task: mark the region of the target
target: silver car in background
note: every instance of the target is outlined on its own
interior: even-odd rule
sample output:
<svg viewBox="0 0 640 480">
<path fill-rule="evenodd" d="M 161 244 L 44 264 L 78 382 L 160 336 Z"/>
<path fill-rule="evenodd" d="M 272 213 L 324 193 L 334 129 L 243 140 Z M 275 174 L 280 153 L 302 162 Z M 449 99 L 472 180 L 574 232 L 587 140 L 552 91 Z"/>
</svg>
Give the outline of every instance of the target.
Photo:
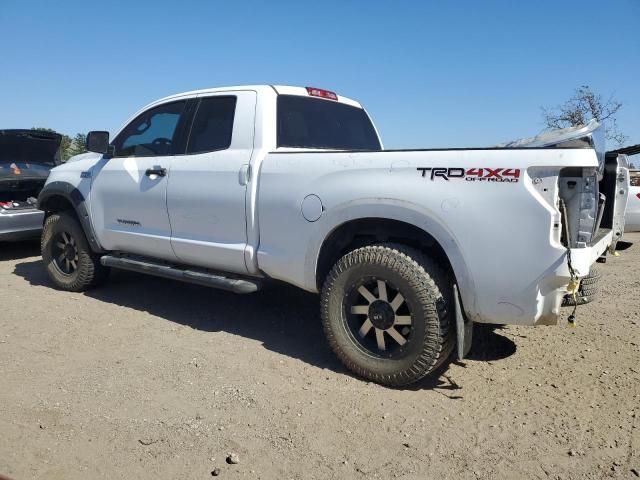
<svg viewBox="0 0 640 480">
<path fill-rule="evenodd" d="M 60 164 L 60 148 L 62 137 L 59 133 L 37 130 L 15 129 L 0 130 L 0 241 L 14 241 L 38 236 L 42 229 L 44 213 L 36 208 L 37 198 L 45 183 L 51 169 Z"/>
</svg>

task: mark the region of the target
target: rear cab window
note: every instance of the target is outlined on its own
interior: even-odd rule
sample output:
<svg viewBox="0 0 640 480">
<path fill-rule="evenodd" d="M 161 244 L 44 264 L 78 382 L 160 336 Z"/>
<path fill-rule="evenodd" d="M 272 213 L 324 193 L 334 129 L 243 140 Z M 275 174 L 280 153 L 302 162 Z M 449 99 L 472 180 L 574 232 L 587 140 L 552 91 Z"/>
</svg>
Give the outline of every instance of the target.
<svg viewBox="0 0 640 480">
<path fill-rule="evenodd" d="M 373 124 L 364 109 L 331 100 L 293 95 L 279 95 L 277 101 L 277 147 L 306 148 L 340 150 L 381 150 L 381 146 Z"/>
</svg>

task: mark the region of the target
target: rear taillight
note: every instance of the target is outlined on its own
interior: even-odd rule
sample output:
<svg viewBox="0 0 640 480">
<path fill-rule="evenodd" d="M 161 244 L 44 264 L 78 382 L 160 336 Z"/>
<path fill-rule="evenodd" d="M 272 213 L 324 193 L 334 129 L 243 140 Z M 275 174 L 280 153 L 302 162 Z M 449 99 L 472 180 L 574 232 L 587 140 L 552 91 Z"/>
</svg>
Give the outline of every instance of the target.
<svg viewBox="0 0 640 480">
<path fill-rule="evenodd" d="M 3 208 L 7 209 L 12 207 L 12 202 L 0 202 L 0 207 Z"/>
<path fill-rule="evenodd" d="M 313 87 L 306 87 L 306 89 L 309 95 L 312 96 L 328 99 L 337 101 L 338 97 L 336 93 L 327 90 L 315 88 Z"/>
<path fill-rule="evenodd" d="M 640 193 L 637 193 L 636 196 L 639 200 L 640 198 Z"/>
</svg>

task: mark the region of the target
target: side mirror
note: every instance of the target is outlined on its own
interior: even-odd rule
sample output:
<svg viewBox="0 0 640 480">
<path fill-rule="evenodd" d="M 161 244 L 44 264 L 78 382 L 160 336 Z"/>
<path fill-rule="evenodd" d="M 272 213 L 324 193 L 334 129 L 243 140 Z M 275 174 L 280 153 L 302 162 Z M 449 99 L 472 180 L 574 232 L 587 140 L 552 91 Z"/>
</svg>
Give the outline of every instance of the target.
<svg viewBox="0 0 640 480">
<path fill-rule="evenodd" d="M 87 134 L 86 141 L 86 149 L 91 152 L 99 153 L 107 155 L 113 154 L 113 147 L 109 143 L 109 132 L 105 131 L 91 131 Z"/>
</svg>

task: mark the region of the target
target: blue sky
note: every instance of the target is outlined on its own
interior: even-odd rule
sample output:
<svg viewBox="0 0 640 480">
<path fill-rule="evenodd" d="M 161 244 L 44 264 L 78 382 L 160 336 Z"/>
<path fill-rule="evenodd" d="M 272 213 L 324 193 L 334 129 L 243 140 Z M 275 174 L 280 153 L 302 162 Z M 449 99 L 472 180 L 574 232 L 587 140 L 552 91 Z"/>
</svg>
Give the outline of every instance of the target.
<svg viewBox="0 0 640 480">
<path fill-rule="evenodd" d="M 361 101 L 375 120 L 387 148 L 416 147 L 485 146 L 542 131 L 540 106 L 554 106 L 569 98 L 576 87 L 585 83 L 604 96 L 613 95 L 625 105 L 619 115 L 619 126 L 630 138 L 628 143 L 640 143 L 640 36 L 636 28 L 640 20 L 639 0 L 590 1 L 327 1 L 230 1 L 44 1 L 0 0 L 0 40 L 3 47 L 0 74 L 0 128 L 47 126 L 68 134 L 96 129 L 116 130 L 139 107 L 157 98 L 182 91 L 213 86 L 266 83 L 324 87 Z"/>
</svg>

